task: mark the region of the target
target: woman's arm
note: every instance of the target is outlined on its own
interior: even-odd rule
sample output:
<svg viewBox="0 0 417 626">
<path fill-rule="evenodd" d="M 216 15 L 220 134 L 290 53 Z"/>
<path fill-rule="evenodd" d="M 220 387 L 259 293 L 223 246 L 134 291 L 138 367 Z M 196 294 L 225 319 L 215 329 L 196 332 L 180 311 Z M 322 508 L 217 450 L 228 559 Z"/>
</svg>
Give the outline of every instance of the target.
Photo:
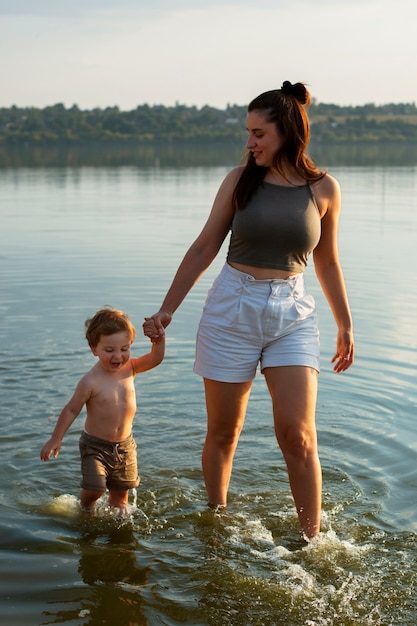
<svg viewBox="0 0 417 626">
<path fill-rule="evenodd" d="M 143 326 L 145 334 L 152 339 L 164 334 L 164 329 L 171 321 L 173 315 L 193 286 L 215 258 L 231 226 L 234 212 L 232 197 L 235 186 L 241 172 L 241 168 L 236 168 L 229 173 L 221 184 L 214 201 L 213 206 L 207 221 L 198 237 L 189 248 L 180 264 L 169 289 L 158 312 L 150 318 L 146 318 Z"/>
<path fill-rule="evenodd" d="M 335 364 L 333 369 L 338 373 L 346 370 L 352 365 L 354 358 L 354 345 L 352 320 L 343 273 L 339 259 L 337 237 L 338 225 L 341 207 L 341 197 L 339 183 L 332 177 L 327 175 L 315 189 L 316 196 L 322 213 L 322 233 L 320 241 L 313 254 L 316 274 L 332 312 L 338 329 L 335 354 L 331 362 Z"/>
</svg>

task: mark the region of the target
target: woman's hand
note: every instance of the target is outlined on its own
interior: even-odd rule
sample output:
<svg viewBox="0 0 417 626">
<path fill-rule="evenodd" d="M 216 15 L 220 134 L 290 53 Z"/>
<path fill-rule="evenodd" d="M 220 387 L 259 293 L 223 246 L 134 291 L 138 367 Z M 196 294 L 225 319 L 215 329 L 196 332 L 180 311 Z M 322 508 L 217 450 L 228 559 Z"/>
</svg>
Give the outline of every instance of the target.
<svg viewBox="0 0 417 626">
<path fill-rule="evenodd" d="M 354 343 L 352 330 L 338 330 L 336 352 L 331 361 L 331 363 L 335 363 L 333 370 L 337 373 L 340 373 L 347 370 L 352 364 L 354 360 Z"/>
<path fill-rule="evenodd" d="M 168 326 L 172 319 L 172 313 L 168 312 L 162 309 L 155 314 L 150 317 L 144 317 L 145 320 L 143 324 L 143 329 L 144 335 L 150 338 L 152 342 L 156 342 L 165 335 L 165 328 Z"/>
</svg>

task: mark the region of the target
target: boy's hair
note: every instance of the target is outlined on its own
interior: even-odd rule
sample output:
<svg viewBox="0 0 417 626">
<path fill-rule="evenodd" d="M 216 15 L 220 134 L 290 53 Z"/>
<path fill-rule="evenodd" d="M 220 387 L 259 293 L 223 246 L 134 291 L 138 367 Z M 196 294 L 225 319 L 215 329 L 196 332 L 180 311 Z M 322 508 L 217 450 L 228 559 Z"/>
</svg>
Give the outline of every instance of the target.
<svg viewBox="0 0 417 626">
<path fill-rule="evenodd" d="M 126 314 L 122 311 L 114 309 L 110 307 L 106 307 L 96 312 L 94 316 L 85 321 L 86 333 L 86 338 L 90 346 L 95 347 L 97 346 L 102 335 L 110 335 L 122 331 L 128 331 L 130 341 L 132 344 L 136 336 L 136 330 Z"/>
</svg>

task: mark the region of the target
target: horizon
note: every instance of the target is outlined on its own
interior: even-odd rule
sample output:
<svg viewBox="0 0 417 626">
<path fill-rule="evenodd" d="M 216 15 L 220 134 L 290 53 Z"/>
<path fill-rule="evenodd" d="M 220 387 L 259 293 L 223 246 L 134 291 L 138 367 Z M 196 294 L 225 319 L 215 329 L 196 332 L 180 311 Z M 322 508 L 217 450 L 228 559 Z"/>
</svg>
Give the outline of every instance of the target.
<svg viewBox="0 0 417 626">
<path fill-rule="evenodd" d="M 138 108 L 144 106 L 151 108 L 163 107 L 164 108 L 174 108 L 178 107 L 195 108 L 199 111 L 205 107 L 212 108 L 223 111 L 230 107 L 246 107 L 247 103 L 243 104 L 235 103 L 228 103 L 223 107 L 212 105 L 208 103 L 200 105 L 182 103 L 178 101 L 173 104 L 167 104 L 157 103 L 151 104 L 148 102 L 139 103 L 129 109 L 122 109 L 119 105 L 115 104 L 99 106 L 91 108 L 85 108 L 81 107 L 75 102 L 70 105 L 58 101 L 53 103 L 42 106 L 32 105 L 18 105 L 14 104 L 8 105 L 0 105 L 0 109 L 11 109 L 15 107 L 18 109 L 37 109 L 42 110 L 48 108 L 52 108 L 56 106 L 63 106 L 65 110 L 69 110 L 73 107 L 77 107 L 81 111 L 103 110 L 117 108 L 121 113 L 133 111 Z M 374 107 L 377 109 L 393 106 L 409 106 L 416 107 L 416 102 L 386 102 L 381 104 L 377 104 L 373 102 L 368 102 L 360 104 L 356 104 L 342 105 L 335 102 L 324 102 L 314 99 L 310 106 L 332 106 L 340 108 L 357 108 Z"/>
</svg>

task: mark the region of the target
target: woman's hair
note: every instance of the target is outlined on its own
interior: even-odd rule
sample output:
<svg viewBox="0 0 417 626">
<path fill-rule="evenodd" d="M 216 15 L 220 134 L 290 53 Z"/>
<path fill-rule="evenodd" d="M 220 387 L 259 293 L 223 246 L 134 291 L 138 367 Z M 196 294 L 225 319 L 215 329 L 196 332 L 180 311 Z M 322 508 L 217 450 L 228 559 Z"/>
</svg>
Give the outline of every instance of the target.
<svg viewBox="0 0 417 626">
<path fill-rule="evenodd" d="M 124 331 L 128 332 L 130 341 L 132 344 L 136 336 L 136 332 L 135 328 L 125 313 L 119 310 L 114 309 L 110 307 L 106 307 L 96 312 L 96 313 L 92 318 L 85 320 L 86 334 L 86 338 L 90 346 L 95 347 L 97 346 L 102 335 L 110 335 L 119 332 Z"/>
<path fill-rule="evenodd" d="M 311 103 L 311 95 L 303 83 L 292 84 L 285 80 L 281 88 L 265 92 L 255 98 L 248 106 L 248 112 L 258 111 L 264 115 L 269 123 L 275 123 L 277 131 L 282 139 L 282 144 L 275 154 L 273 166 L 285 179 L 288 174 L 288 169 L 292 170 L 309 183 L 322 179 L 326 172 L 319 169 L 306 152 L 310 137 L 310 125 L 306 110 Z M 246 160 L 246 164 L 234 191 L 234 203 L 237 208 L 244 208 L 253 194 L 262 182 L 267 171 L 266 167 L 258 166 L 251 151 L 249 151 Z"/>
</svg>

